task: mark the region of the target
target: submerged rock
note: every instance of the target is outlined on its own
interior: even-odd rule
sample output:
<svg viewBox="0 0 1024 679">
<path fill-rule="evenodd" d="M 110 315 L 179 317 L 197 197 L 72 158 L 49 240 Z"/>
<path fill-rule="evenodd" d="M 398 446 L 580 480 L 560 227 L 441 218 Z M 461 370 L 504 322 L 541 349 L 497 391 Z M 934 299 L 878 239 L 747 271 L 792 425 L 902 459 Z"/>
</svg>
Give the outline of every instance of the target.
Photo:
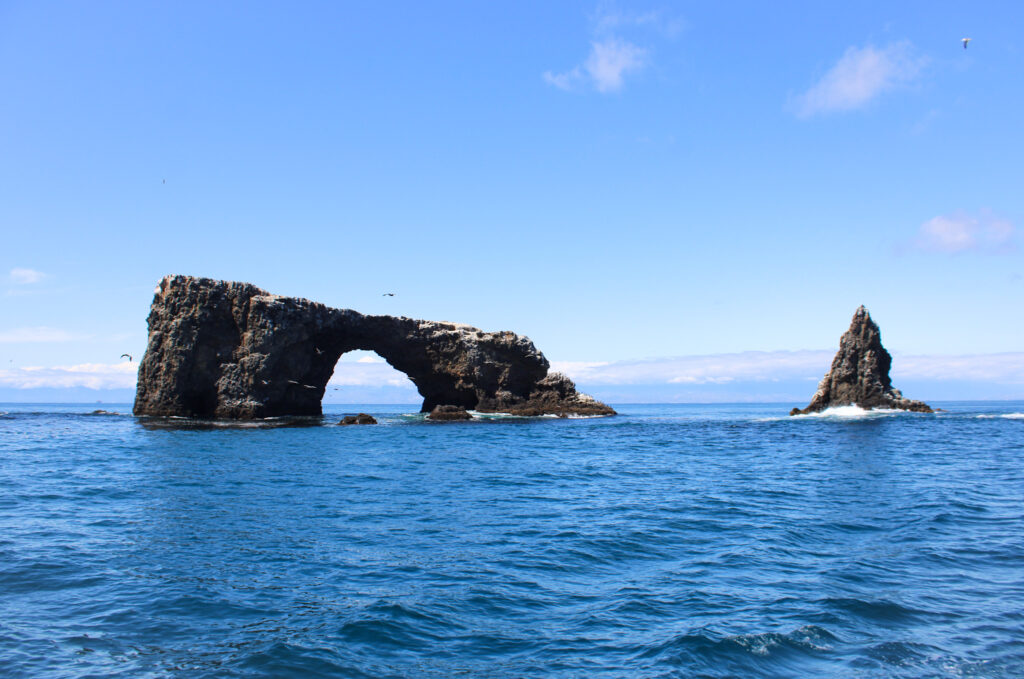
<svg viewBox="0 0 1024 679">
<path fill-rule="evenodd" d="M 355 425 L 376 424 L 378 423 L 376 419 L 370 415 L 365 413 L 360 413 L 356 415 L 347 415 L 337 424 L 342 425 Z"/>
<path fill-rule="evenodd" d="M 430 412 L 440 404 L 491 412 L 529 411 L 520 414 L 615 414 L 611 408 L 577 392 L 569 379 L 548 374 L 549 362 L 528 338 L 509 332 L 486 332 L 466 325 L 390 316 L 365 315 L 350 309 L 337 309 L 303 299 L 272 295 L 250 284 L 184 276 L 167 276 L 159 283 L 148 319 L 149 335 L 146 353 L 140 363 L 134 413 L 140 415 L 241 419 L 322 414 L 321 400 L 340 355 L 353 350 L 373 350 L 413 382 L 423 397 L 422 412 Z"/>
<path fill-rule="evenodd" d="M 922 402 L 904 398 L 900 391 L 892 387 L 889 373 L 892 361 L 891 356 L 881 343 L 879 327 L 873 322 L 865 306 L 861 306 L 855 311 L 850 327 L 841 337 L 839 350 L 828 373 L 823 378 L 809 405 L 805 409 L 793 408 L 790 415 L 818 412 L 834 406 L 854 405 L 866 409 L 895 409 L 922 412 L 933 412 L 929 406 Z"/>
<path fill-rule="evenodd" d="M 449 405 L 438 405 L 427 415 L 427 419 L 438 421 L 463 421 L 470 420 L 473 418 L 466 409 L 459 406 Z"/>
</svg>

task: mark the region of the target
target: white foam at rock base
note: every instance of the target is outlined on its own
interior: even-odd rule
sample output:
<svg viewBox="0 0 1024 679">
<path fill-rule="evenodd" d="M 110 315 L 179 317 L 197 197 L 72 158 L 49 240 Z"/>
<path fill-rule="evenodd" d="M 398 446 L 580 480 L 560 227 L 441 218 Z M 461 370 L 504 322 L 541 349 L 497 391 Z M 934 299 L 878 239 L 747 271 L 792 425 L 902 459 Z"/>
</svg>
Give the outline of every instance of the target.
<svg viewBox="0 0 1024 679">
<path fill-rule="evenodd" d="M 834 406 L 818 412 L 795 415 L 791 418 L 816 418 L 839 419 L 862 419 L 896 415 L 908 413 L 909 411 L 894 409 L 865 409 L 855 405 L 847 405 L 843 406 Z"/>
</svg>

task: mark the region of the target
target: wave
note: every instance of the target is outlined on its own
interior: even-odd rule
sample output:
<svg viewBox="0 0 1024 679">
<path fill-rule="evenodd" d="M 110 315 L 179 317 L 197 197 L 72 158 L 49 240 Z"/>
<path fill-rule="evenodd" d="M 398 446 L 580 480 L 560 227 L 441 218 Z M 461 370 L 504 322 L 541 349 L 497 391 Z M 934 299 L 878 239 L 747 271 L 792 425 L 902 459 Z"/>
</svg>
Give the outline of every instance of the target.
<svg viewBox="0 0 1024 679">
<path fill-rule="evenodd" d="M 794 415 L 787 419 L 797 419 L 808 418 L 854 420 L 859 419 L 873 419 L 898 415 L 913 414 L 909 411 L 894 409 L 865 409 L 855 405 L 848 405 L 844 406 L 833 406 L 819 412 Z"/>
<path fill-rule="evenodd" d="M 549 419 L 554 418 L 560 417 L 554 414 L 546 414 L 537 416 L 525 415 L 520 415 L 498 412 L 482 412 L 474 410 L 466 410 L 474 419 L 487 420 L 499 420 L 508 419 L 519 420 L 545 418 Z"/>
<path fill-rule="evenodd" d="M 520 420 L 535 419 L 599 419 L 606 418 L 606 415 L 589 415 L 573 413 L 564 414 L 548 413 L 540 415 L 521 415 L 497 412 L 483 412 L 472 410 L 466 411 L 475 419 L 480 419 L 484 420 L 491 419 L 495 420 L 508 419 Z"/>
<path fill-rule="evenodd" d="M 1018 412 L 1013 413 L 995 414 L 985 414 L 975 415 L 976 419 L 1024 419 L 1024 413 Z"/>
<path fill-rule="evenodd" d="M 806 653 L 817 653 L 831 650 L 840 639 L 826 628 L 815 625 L 806 625 L 788 633 L 774 632 L 752 633 L 722 636 L 702 630 L 680 635 L 645 650 L 639 656 L 643 658 L 655 658 L 689 656 L 715 661 L 716 663 L 742 661 L 743 656 L 763 657 L 791 651 Z"/>
</svg>

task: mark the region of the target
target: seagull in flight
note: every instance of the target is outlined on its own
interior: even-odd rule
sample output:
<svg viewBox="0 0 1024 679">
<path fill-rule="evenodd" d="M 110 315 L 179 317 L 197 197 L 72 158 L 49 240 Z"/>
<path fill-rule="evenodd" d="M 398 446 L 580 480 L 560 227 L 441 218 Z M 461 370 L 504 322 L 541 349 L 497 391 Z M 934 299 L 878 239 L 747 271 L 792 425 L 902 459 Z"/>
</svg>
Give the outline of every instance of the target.
<svg viewBox="0 0 1024 679">
<path fill-rule="evenodd" d="M 382 297 L 383 296 L 394 297 L 395 295 L 395 293 L 383 293 Z"/>
<path fill-rule="evenodd" d="M 121 355 L 120 358 L 128 358 L 129 362 L 132 362 L 132 356 L 129 354 L 125 353 Z"/>
<path fill-rule="evenodd" d="M 294 380 L 288 380 L 288 383 L 303 387 L 309 389 L 313 389 L 313 390 L 317 389 L 317 387 L 312 385 L 303 384 L 298 382 Z"/>
<path fill-rule="evenodd" d="M 966 50 L 971 39 L 970 37 L 964 37 L 966 38 L 962 38 L 962 40 L 963 48 Z"/>
</svg>

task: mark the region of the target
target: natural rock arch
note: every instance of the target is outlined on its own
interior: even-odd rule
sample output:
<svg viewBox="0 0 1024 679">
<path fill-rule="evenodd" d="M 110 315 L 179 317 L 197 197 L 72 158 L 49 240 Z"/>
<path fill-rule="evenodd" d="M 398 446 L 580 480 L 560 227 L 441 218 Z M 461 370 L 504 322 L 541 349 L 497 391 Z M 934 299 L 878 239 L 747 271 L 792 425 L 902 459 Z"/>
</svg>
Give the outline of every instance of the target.
<svg viewBox="0 0 1024 679">
<path fill-rule="evenodd" d="M 485 332 L 466 325 L 389 316 L 365 315 L 349 309 L 336 309 L 304 299 L 272 295 L 250 284 L 181 276 L 167 276 L 158 285 L 148 320 L 149 338 L 146 353 L 140 364 L 134 414 L 245 419 L 292 415 L 319 415 L 326 386 L 341 355 L 354 350 L 372 350 L 411 379 L 424 399 L 422 410 L 426 413 L 438 405 L 455 405 L 487 412 L 508 412 L 527 415 L 554 414 L 614 415 L 614 410 L 577 391 L 571 380 L 557 373 L 548 374 L 549 363 L 529 339 L 510 332 Z"/>
</svg>

